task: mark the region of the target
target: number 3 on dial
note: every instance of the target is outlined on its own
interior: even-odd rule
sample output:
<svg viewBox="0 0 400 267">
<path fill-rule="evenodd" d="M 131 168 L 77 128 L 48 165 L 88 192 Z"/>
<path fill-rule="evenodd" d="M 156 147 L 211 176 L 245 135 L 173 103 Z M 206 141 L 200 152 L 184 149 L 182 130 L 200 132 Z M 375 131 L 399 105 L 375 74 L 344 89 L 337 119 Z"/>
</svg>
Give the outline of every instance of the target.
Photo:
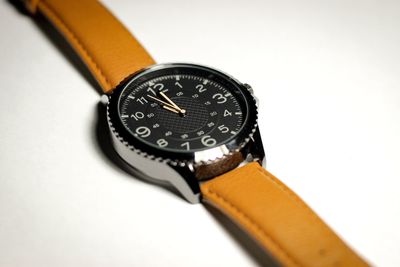
<svg viewBox="0 0 400 267">
<path fill-rule="evenodd" d="M 214 99 L 216 98 L 217 99 L 217 103 L 220 104 L 225 103 L 227 100 L 227 98 L 220 93 L 216 93 L 218 94 L 215 94 L 211 97 Z"/>
</svg>

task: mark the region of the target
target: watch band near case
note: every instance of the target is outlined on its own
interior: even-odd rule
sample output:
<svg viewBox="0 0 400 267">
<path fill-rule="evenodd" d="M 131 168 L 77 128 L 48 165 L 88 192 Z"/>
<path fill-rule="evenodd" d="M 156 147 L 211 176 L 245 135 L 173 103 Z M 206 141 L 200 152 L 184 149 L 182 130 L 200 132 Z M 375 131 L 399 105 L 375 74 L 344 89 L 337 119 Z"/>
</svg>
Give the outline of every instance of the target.
<svg viewBox="0 0 400 267">
<path fill-rule="evenodd" d="M 106 94 L 111 91 L 132 74 L 145 67 L 155 64 L 154 60 L 133 36 L 102 4 L 97 1 L 89 0 L 69 1 L 61 0 L 27 0 L 25 3 L 29 11 L 34 14 L 39 12 L 49 19 L 54 26 L 62 33 L 64 37 L 74 49 L 87 66 L 102 88 Z"/>
<path fill-rule="evenodd" d="M 219 208 L 247 232 L 281 264 L 285 266 L 369 266 L 342 241 L 299 197 L 275 177 L 261 167 L 258 163 L 254 162 L 241 167 L 202 183 L 201 188 L 203 200 Z M 48 18 L 57 29 L 61 32 L 85 63 L 102 88 L 104 92 L 109 93 L 121 83 L 137 71 L 155 63 L 149 54 L 118 20 L 98 1 L 92 0 L 67 1 L 63 0 L 24 0 L 25 4 L 32 14 L 39 12 Z"/>
</svg>

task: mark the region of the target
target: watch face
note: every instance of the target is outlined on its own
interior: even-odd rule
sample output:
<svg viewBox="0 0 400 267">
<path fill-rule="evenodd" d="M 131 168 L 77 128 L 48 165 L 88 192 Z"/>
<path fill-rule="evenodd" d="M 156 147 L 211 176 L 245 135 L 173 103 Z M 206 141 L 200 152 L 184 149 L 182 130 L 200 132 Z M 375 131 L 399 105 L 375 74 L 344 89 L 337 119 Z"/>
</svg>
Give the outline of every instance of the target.
<svg viewBox="0 0 400 267">
<path fill-rule="evenodd" d="M 145 71 L 136 76 L 119 89 L 116 97 L 112 96 L 117 115 L 114 116 L 129 139 L 136 139 L 135 144 L 141 144 L 154 150 L 176 153 L 191 153 L 228 144 L 237 138 L 246 126 L 248 119 L 249 112 L 255 112 L 249 107 L 254 104 L 253 98 L 249 99 L 248 92 L 242 85 L 228 76 L 212 69 L 196 65 L 182 64 L 175 64 Z"/>
</svg>

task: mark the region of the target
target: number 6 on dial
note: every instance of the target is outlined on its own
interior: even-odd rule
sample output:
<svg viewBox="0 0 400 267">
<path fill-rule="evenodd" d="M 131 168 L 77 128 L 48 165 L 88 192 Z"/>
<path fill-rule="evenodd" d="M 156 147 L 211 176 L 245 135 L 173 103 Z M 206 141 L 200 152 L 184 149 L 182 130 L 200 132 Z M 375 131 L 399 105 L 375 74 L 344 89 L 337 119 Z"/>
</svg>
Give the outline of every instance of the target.
<svg viewBox="0 0 400 267">
<path fill-rule="evenodd" d="M 217 142 L 215 139 L 208 135 L 204 135 L 206 136 L 203 136 L 201 140 L 202 144 L 208 147 L 210 147 L 214 146 Z"/>
</svg>

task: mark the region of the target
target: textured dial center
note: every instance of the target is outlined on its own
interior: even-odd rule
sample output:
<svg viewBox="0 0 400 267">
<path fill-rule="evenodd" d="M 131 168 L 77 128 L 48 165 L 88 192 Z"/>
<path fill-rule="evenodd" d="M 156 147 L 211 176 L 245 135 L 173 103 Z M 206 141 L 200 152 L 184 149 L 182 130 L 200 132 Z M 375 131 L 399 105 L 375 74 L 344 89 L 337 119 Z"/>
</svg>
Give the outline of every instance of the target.
<svg viewBox="0 0 400 267">
<path fill-rule="evenodd" d="M 212 74 L 207 78 L 201 76 L 185 74 L 174 75 L 162 75 L 131 86 L 127 86 L 120 98 L 120 117 L 123 124 L 133 136 L 150 145 L 160 149 L 178 152 L 197 151 L 220 145 L 234 138 L 241 129 L 245 115 L 244 103 L 240 91 L 230 87 L 226 87 L 213 80 Z"/>
<path fill-rule="evenodd" d="M 159 107 L 157 110 L 156 115 L 161 123 L 165 128 L 174 132 L 182 133 L 191 132 L 195 131 L 201 128 L 207 123 L 208 119 L 208 112 L 204 105 L 203 105 L 197 100 L 186 97 L 175 97 L 171 99 L 177 104 L 177 105 L 186 110 L 186 116 L 177 116 L 177 114 L 168 111 Z"/>
</svg>

